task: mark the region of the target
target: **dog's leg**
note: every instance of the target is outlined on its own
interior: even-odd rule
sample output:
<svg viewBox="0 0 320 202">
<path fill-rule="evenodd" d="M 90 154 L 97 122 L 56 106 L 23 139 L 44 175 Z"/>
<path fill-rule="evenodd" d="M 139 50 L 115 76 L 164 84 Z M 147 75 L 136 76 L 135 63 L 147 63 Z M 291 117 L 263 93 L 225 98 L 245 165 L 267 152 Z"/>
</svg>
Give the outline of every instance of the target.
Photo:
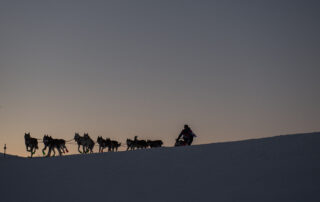
<svg viewBox="0 0 320 202">
<path fill-rule="evenodd" d="M 56 153 L 55 152 L 55 147 L 53 146 L 52 145 L 53 156 L 54 158 Z"/>
<path fill-rule="evenodd" d="M 60 148 L 58 146 L 57 150 L 58 148 L 59 156 L 62 156 L 62 153 Z"/>
<path fill-rule="evenodd" d="M 51 150 L 52 150 L 51 146 L 49 146 L 49 150 L 47 156 L 45 157 L 50 157 L 51 155 Z"/>
<path fill-rule="evenodd" d="M 31 159 L 33 156 L 33 148 L 30 149 L 31 155 Z"/>
</svg>

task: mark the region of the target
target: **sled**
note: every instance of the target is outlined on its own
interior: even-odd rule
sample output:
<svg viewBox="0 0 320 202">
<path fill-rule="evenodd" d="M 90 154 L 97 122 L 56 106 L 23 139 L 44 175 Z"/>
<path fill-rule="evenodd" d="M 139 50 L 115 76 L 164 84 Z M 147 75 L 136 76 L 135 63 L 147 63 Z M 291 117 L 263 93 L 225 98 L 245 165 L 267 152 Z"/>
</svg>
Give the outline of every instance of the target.
<svg viewBox="0 0 320 202">
<path fill-rule="evenodd" d="M 176 140 L 176 142 L 174 146 L 176 147 L 179 146 L 186 146 L 187 144 L 187 142 L 183 140 Z"/>
</svg>

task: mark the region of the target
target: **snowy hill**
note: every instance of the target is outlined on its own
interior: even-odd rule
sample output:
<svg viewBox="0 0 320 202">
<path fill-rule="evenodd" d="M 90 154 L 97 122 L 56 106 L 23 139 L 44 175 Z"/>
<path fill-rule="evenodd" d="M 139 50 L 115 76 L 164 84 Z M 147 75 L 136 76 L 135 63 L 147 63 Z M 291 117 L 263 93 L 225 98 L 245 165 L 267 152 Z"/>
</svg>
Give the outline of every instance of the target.
<svg viewBox="0 0 320 202">
<path fill-rule="evenodd" d="M 74 201 L 78 202 L 111 201 L 184 201 L 211 201 L 224 202 L 235 201 L 246 202 L 250 201 L 261 202 L 267 202 L 320 201 L 320 133 L 291 135 L 226 143 L 220 143 L 177 148 L 164 148 L 125 152 L 84 155 L 76 155 L 61 157 L 27 159 L 19 158 L 2 159 L 0 169 L 0 200 L 4 202 L 18 201 L 33 202 L 57 201 L 61 202 Z"/>
<path fill-rule="evenodd" d="M 24 157 L 20 157 L 15 155 L 6 154 L 5 157 L 3 153 L 0 153 L 0 161 L 4 160 L 11 159 L 23 158 Z"/>
</svg>

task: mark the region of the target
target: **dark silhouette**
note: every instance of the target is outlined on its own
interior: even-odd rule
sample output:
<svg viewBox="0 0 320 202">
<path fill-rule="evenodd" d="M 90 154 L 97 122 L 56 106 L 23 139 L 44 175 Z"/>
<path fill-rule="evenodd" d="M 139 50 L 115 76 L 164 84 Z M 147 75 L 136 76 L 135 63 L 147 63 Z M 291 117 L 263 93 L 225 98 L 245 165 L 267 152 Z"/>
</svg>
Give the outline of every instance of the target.
<svg viewBox="0 0 320 202">
<path fill-rule="evenodd" d="M 52 148 L 53 149 L 54 155 L 55 157 L 55 153 L 52 143 L 52 137 L 48 136 L 49 135 L 44 135 L 43 140 L 44 146 L 45 146 L 42 150 L 43 155 L 45 155 L 45 151 L 47 148 L 48 146 L 49 150 L 47 157 L 50 156 L 51 152 Z"/>
<path fill-rule="evenodd" d="M 109 138 L 106 139 L 106 144 L 108 148 L 109 153 L 110 151 L 114 152 L 112 151 L 118 151 L 118 149 L 121 145 L 122 144 L 117 141 L 112 140 Z"/>
<path fill-rule="evenodd" d="M 136 135 L 134 138 L 134 144 L 137 149 L 146 149 L 148 146 L 147 142 L 144 140 L 138 140 Z"/>
<path fill-rule="evenodd" d="M 176 138 L 175 146 L 186 146 L 187 144 L 185 141 L 180 139 L 181 140 L 177 139 Z"/>
<path fill-rule="evenodd" d="M 61 156 L 63 152 L 64 153 L 68 152 L 66 145 L 65 146 L 66 141 L 62 139 L 54 139 L 50 136 L 48 135 L 44 135 L 43 140 L 43 142 L 45 146 L 42 150 L 43 154 L 44 155 L 45 155 L 45 151 L 48 146 L 49 150 L 47 156 L 48 157 L 52 156 L 51 155 L 52 150 L 54 154 L 53 156 L 55 156 L 55 149 L 57 149 L 59 153 L 60 157 Z"/>
<path fill-rule="evenodd" d="M 137 136 L 135 136 L 134 139 L 135 140 L 127 139 L 126 144 L 127 142 L 127 151 L 130 150 L 140 149 L 144 149 L 148 147 L 147 141 L 143 140 L 138 140 Z"/>
<path fill-rule="evenodd" d="M 31 153 L 31 158 L 38 148 L 38 140 L 36 138 L 32 138 L 30 135 L 30 133 L 25 133 L 25 137 L 24 135 L 25 140 L 26 150 Z"/>
<path fill-rule="evenodd" d="M 180 133 L 177 139 L 176 140 L 175 146 L 180 146 L 191 145 L 193 141 L 193 138 L 196 137 L 196 136 L 188 125 L 186 125 L 188 124 L 184 125 L 184 128 Z M 183 140 L 180 140 L 181 136 Z"/>
<path fill-rule="evenodd" d="M 104 150 L 108 145 L 107 146 L 107 141 L 100 136 L 98 136 L 97 141 L 97 142 L 99 145 L 99 152 L 103 152 L 103 148 Z"/>
<path fill-rule="evenodd" d="M 7 148 L 5 143 L 4 148 L 4 159 L 6 155 L 6 150 Z"/>
<path fill-rule="evenodd" d="M 130 150 L 134 150 L 135 149 L 134 140 L 128 139 L 126 141 L 127 147 L 127 151 Z"/>
<path fill-rule="evenodd" d="M 84 133 L 84 136 L 83 137 L 81 136 L 77 133 L 75 133 L 74 140 L 76 141 L 78 145 L 78 149 L 79 153 L 85 153 L 89 153 L 87 152 L 93 153 L 93 149 L 95 144 L 93 140 L 89 137 L 88 133 Z M 83 150 L 82 152 L 80 150 L 80 146 L 82 146 Z"/>
<path fill-rule="evenodd" d="M 156 140 L 152 141 L 153 140 L 147 140 L 147 145 L 151 148 L 161 147 L 163 144 L 164 143 L 160 140 Z"/>
</svg>

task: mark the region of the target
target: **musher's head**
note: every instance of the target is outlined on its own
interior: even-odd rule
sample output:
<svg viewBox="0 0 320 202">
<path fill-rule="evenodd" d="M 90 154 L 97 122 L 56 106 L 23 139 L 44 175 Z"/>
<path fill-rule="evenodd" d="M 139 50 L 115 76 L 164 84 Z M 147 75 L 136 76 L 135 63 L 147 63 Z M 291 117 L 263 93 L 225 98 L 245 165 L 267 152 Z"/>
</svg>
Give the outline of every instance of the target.
<svg viewBox="0 0 320 202">
<path fill-rule="evenodd" d="M 188 129 L 189 127 L 186 123 L 184 126 L 184 129 Z"/>
</svg>

